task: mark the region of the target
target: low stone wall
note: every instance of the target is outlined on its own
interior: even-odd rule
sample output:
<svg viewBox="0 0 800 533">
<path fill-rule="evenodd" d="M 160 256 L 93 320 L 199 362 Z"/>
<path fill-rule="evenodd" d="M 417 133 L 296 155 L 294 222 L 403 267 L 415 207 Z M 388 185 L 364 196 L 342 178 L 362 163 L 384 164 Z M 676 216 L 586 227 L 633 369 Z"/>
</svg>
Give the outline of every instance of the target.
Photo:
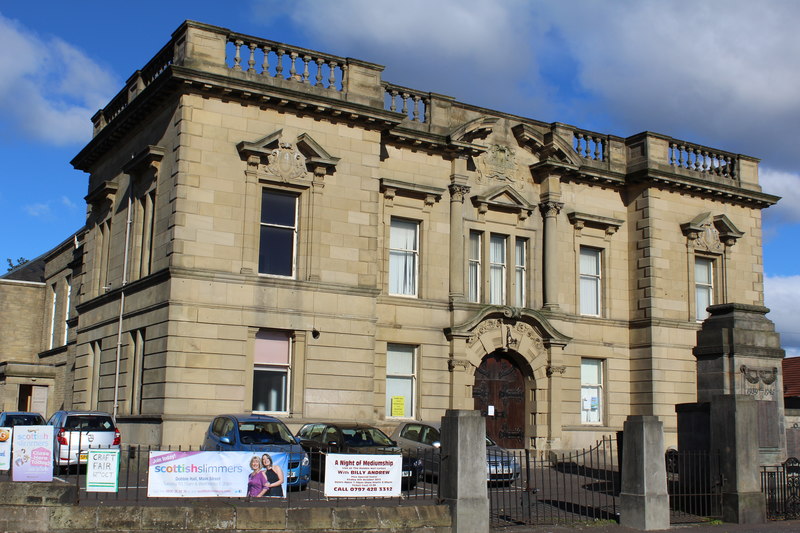
<svg viewBox="0 0 800 533">
<path fill-rule="evenodd" d="M 291 508 L 228 504 L 220 504 L 210 501 L 208 505 L 162 506 L 80 506 L 69 503 L 74 501 L 74 488 L 32 483 L 0 483 L 0 531 L 66 533 L 93 531 L 112 532 L 222 532 L 241 533 L 286 531 L 309 532 L 338 532 L 345 531 L 401 533 L 408 532 L 451 533 L 451 517 L 449 507 L 445 505 L 371 506 Z"/>
</svg>

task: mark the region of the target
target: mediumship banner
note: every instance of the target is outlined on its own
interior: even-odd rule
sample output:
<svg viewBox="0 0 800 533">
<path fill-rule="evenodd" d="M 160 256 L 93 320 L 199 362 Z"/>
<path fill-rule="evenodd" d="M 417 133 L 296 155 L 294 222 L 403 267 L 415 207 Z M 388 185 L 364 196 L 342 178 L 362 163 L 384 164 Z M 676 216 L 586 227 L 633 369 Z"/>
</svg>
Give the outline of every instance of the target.
<svg viewBox="0 0 800 533">
<path fill-rule="evenodd" d="M 402 455 L 369 455 L 347 454 L 328 454 L 326 458 L 325 471 L 325 497 L 395 497 L 401 495 L 402 461 Z"/>
<path fill-rule="evenodd" d="M 221 452 L 151 451 L 149 455 L 148 497 L 221 497 L 236 498 L 248 496 L 248 485 L 253 472 L 252 463 L 260 464 L 264 456 L 263 452 Z M 286 492 L 286 478 L 288 454 L 282 453 L 269 453 L 271 460 L 284 474 L 283 485 L 276 495 L 283 496 Z"/>
</svg>

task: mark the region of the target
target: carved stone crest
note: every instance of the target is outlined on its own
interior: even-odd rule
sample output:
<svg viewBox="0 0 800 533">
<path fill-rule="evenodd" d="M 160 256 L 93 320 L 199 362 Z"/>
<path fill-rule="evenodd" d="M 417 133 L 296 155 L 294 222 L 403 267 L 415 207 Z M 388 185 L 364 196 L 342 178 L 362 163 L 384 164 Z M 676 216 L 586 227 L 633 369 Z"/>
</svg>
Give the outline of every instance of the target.
<svg viewBox="0 0 800 533">
<path fill-rule="evenodd" d="M 698 233 L 697 239 L 695 241 L 695 246 L 696 248 L 712 252 L 718 252 L 722 250 L 723 245 L 720 239 L 719 232 L 710 221 L 703 224 L 702 231 Z"/>
<path fill-rule="evenodd" d="M 268 162 L 265 168 L 266 173 L 281 178 L 283 181 L 305 177 L 307 171 L 305 158 L 295 145 L 281 140 L 276 148 L 271 151 L 268 155 Z"/>
<path fill-rule="evenodd" d="M 495 180 L 513 183 L 516 181 L 517 165 L 515 153 L 513 149 L 507 146 L 495 144 L 489 146 L 488 151 L 475 159 L 478 175 L 478 181 L 486 181 Z"/>
</svg>

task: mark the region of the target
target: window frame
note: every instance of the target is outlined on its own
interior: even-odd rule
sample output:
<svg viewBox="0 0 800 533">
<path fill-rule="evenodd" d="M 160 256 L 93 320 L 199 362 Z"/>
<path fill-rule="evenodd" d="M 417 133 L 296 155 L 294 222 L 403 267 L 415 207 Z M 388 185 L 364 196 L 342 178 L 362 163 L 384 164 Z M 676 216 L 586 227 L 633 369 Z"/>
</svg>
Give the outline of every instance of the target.
<svg viewBox="0 0 800 533">
<path fill-rule="evenodd" d="M 490 233 L 489 239 L 488 292 L 488 303 L 491 305 L 506 305 L 508 292 L 508 244 L 509 236 L 504 234 L 496 233 Z M 502 250 L 500 254 L 494 256 L 494 244 L 497 242 L 502 243 Z M 500 278 L 499 283 L 495 282 L 495 273 L 499 272 Z M 499 288 L 499 296 L 497 293 Z"/>
<path fill-rule="evenodd" d="M 387 289 L 388 295 L 410 298 L 419 298 L 420 259 L 421 221 L 402 217 L 391 216 L 390 221 L 389 236 L 388 278 Z M 407 259 L 409 256 L 413 262 L 413 273 L 412 286 L 410 291 L 402 292 L 393 292 L 394 284 L 393 280 L 392 257 L 396 257 L 401 256 Z M 392 235 L 394 231 L 396 223 L 405 223 L 414 225 L 415 232 L 414 237 L 414 248 L 409 249 L 405 248 L 392 248 Z M 403 290 L 403 287 L 397 287 L 398 290 Z"/>
<path fill-rule="evenodd" d="M 579 249 L 578 268 L 578 281 L 579 287 L 578 294 L 579 298 L 578 305 L 578 311 L 581 316 L 586 316 L 601 317 L 603 314 L 603 292 L 602 288 L 603 278 L 603 257 L 604 249 L 596 247 L 581 245 Z M 596 266 L 596 272 L 584 272 L 583 263 L 584 252 L 591 252 Z M 592 298 L 588 298 L 588 293 L 584 290 L 587 285 L 585 282 L 592 282 L 593 292 Z M 592 310 L 585 309 L 584 306 L 588 305 L 590 300 L 596 302 Z"/>
<path fill-rule="evenodd" d="M 287 344 L 287 363 L 259 363 L 253 360 L 252 392 L 251 397 L 251 409 L 254 414 L 279 414 L 286 415 L 291 413 L 291 398 L 292 366 L 294 350 L 294 335 L 288 331 L 265 328 L 261 328 L 256 333 L 256 342 L 254 345 L 254 351 L 258 341 L 258 333 L 264 332 L 285 335 Z M 260 372 L 265 373 L 269 372 L 275 374 L 282 373 L 284 377 L 283 403 L 284 410 L 260 410 L 256 408 L 256 395 L 257 391 L 256 374 Z"/>
<path fill-rule="evenodd" d="M 300 193 L 267 186 L 261 186 L 261 199 L 259 207 L 258 240 L 258 250 L 256 261 L 258 274 L 262 276 L 276 277 L 288 279 L 296 279 L 297 274 L 299 229 L 300 211 Z M 281 230 L 291 230 L 292 234 L 290 256 L 291 254 L 291 274 L 286 274 L 262 271 L 262 251 L 265 247 L 265 239 L 262 233 L 263 228 L 275 228 Z M 281 196 L 293 197 L 294 201 L 294 219 L 292 227 L 283 224 L 264 222 L 264 197 L 270 193 Z"/>
<path fill-rule="evenodd" d="M 469 232 L 467 258 L 468 256 L 467 281 L 467 301 L 480 304 L 482 296 L 482 286 L 484 277 L 482 269 L 483 264 L 482 260 L 483 246 L 483 231 L 470 230 Z M 472 245 L 476 243 L 476 247 Z"/>
<path fill-rule="evenodd" d="M 715 260 L 711 257 L 695 255 L 694 260 L 694 288 L 695 320 L 698 322 L 702 322 L 711 315 L 706 311 L 707 307 L 714 305 L 715 299 L 715 275 L 717 270 L 715 267 Z M 698 281 L 698 267 L 701 262 L 706 264 L 705 270 L 708 276 L 707 281 L 704 282 Z M 699 293 L 702 288 L 705 292 L 708 300 L 708 305 L 701 307 L 700 302 Z"/>
<path fill-rule="evenodd" d="M 597 358 L 583 357 L 579 360 L 581 365 L 580 372 L 580 410 L 580 421 L 582 425 L 590 425 L 595 426 L 604 424 L 606 407 L 605 403 L 605 378 L 606 360 Z M 592 412 L 590 399 L 589 409 L 585 409 L 587 397 L 584 392 L 589 388 L 595 388 L 597 395 L 597 420 L 588 420 L 588 413 Z M 584 365 L 589 362 L 597 363 L 597 382 L 588 382 L 585 378 Z"/>
<path fill-rule="evenodd" d="M 529 247 L 527 238 L 514 237 L 514 303 L 516 307 L 526 307 L 528 298 L 527 289 L 528 261 Z M 522 248 L 521 261 L 519 252 L 520 244 Z"/>
<path fill-rule="evenodd" d="M 385 404 L 385 419 L 414 419 L 417 405 L 416 397 L 417 391 L 418 355 L 418 346 L 409 344 L 397 343 L 387 343 L 386 353 Z M 410 381 L 410 390 L 408 394 L 409 405 L 405 405 L 405 412 L 403 416 L 392 416 L 392 409 L 389 383 L 391 379 Z M 411 360 L 411 373 L 390 373 L 390 354 L 400 352 L 398 348 L 410 350 Z"/>
</svg>

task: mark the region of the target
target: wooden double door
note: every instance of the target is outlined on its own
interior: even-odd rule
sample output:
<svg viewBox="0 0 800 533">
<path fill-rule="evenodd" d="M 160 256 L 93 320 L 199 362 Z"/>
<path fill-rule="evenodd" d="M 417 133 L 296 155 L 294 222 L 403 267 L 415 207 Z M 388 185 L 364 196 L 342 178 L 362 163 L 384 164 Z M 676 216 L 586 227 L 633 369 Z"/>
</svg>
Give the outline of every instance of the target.
<svg viewBox="0 0 800 533">
<path fill-rule="evenodd" d="M 525 447 L 525 379 L 521 368 L 504 352 L 498 350 L 484 357 L 480 365 L 476 370 L 473 390 L 474 408 L 482 413 L 486 420 L 487 434 L 499 445 L 506 448 L 518 449 Z"/>
</svg>

